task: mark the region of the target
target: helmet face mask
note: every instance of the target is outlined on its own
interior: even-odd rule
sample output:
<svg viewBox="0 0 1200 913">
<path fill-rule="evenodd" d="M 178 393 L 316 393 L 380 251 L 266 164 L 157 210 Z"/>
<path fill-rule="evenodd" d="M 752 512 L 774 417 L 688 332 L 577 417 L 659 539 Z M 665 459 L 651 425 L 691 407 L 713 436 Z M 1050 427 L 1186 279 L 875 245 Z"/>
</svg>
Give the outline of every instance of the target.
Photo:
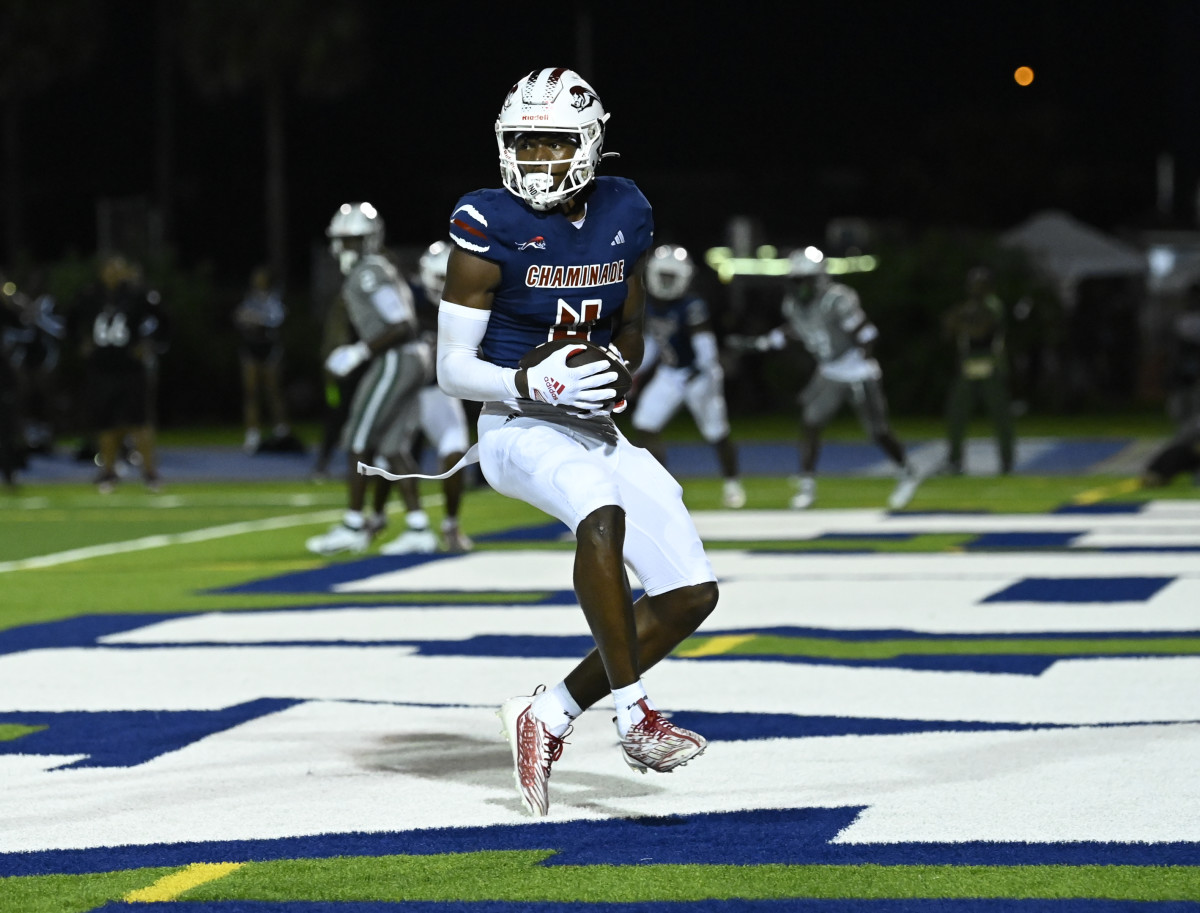
<svg viewBox="0 0 1200 913">
<path fill-rule="evenodd" d="M 788 282 L 801 302 L 807 303 L 814 299 L 818 290 L 823 289 L 829 283 L 823 253 L 815 248 L 811 247 L 792 252 L 789 257 Z"/>
<path fill-rule="evenodd" d="M 685 248 L 677 245 L 665 244 L 657 247 L 647 262 L 645 269 L 646 288 L 654 298 L 666 301 L 679 299 L 687 292 L 695 273 L 695 264 Z"/>
<path fill-rule="evenodd" d="M 575 71 L 565 68 L 547 68 L 527 74 L 511 88 L 502 105 L 495 126 L 502 180 L 505 188 L 539 212 L 549 211 L 583 190 L 595 177 L 602 154 L 605 126 L 609 117 L 595 91 Z M 558 134 L 576 147 L 561 178 L 552 162 L 518 158 L 517 142 L 522 134 L 549 136 Z"/>
<path fill-rule="evenodd" d="M 330 250 L 338 262 L 340 271 L 345 275 L 349 273 L 362 256 L 378 253 L 382 250 L 384 235 L 384 222 L 374 207 L 368 202 L 343 203 L 332 217 L 325 234 L 330 238 Z"/>
<path fill-rule="evenodd" d="M 450 251 L 450 246 L 447 242 L 438 240 L 431 245 L 419 258 L 419 274 L 423 289 L 429 302 L 437 306 L 441 300 L 445 283 Z"/>
</svg>

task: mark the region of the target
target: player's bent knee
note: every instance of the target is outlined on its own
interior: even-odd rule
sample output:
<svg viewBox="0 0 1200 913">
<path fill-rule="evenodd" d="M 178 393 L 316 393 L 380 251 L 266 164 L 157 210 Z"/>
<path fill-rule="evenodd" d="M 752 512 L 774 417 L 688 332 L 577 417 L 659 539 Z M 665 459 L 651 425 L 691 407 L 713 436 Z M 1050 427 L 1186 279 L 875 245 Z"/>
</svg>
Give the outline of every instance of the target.
<svg viewBox="0 0 1200 913">
<path fill-rule="evenodd" d="M 605 505 L 592 511 L 580 522 L 576 530 L 576 539 L 578 544 L 598 548 L 623 548 L 625 529 L 625 514 L 623 509 L 616 505 Z"/>
<path fill-rule="evenodd" d="M 673 626 L 689 634 L 695 631 L 708 617 L 716 606 L 719 596 L 718 585 L 712 581 L 680 588 L 655 598 L 665 602 L 673 621 Z"/>
</svg>

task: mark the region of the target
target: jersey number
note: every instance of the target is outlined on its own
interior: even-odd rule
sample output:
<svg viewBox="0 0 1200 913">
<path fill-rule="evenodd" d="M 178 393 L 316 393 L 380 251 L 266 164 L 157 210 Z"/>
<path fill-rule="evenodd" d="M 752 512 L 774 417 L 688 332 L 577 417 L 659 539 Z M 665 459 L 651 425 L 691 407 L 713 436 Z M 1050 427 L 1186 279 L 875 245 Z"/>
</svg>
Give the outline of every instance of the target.
<svg viewBox="0 0 1200 913">
<path fill-rule="evenodd" d="M 591 328 L 600 318 L 603 299 L 583 299 L 578 311 L 560 297 L 557 303 L 557 313 L 554 326 L 550 329 L 548 340 L 563 338 L 577 338 L 590 339 Z"/>
<path fill-rule="evenodd" d="M 101 314 L 96 317 L 93 326 L 93 338 L 96 345 L 100 347 L 123 347 L 128 345 L 130 340 L 130 332 L 124 313 L 118 312 L 111 315 Z"/>
</svg>

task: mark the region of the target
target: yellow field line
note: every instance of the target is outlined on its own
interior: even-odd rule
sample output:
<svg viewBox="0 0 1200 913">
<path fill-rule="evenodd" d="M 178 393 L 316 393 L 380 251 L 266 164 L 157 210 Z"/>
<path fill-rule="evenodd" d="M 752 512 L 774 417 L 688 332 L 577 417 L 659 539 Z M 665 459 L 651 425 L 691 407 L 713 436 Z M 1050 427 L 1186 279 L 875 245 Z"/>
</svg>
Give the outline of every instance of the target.
<svg viewBox="0 0 1200 913">
<path fill-rule="evenodd" d="M 1084 491 L 1074 496 L 1072 502 L 1078 505 L 1087 505 L 1094 504 L 1113 496 L 1130 493 L 1136 491 L 1141 487 L 1140 479 L 1132 478 L 1113 484 Z"/>
<path fill-rule="evenodd" d="M 703 644 L 695 648 L 677 651 L 678 656 L 691 658 L 696 657 L 718 655 L 728 652 L 738 646 L 755 638 L 757 634 L 748 634 L 746 635 L 735 635 L 715 636 L 710 638 Z"/>
<path fill-rule="evenodd" d="M 188 866 L 183 869 L 164 876 L 149 886 L 128 893 L 122 898 L 126 902 L 136 902 L 147 903 L 173 901 L 185 892 L 202 884 L 222 878 L 243 867 L 245 863 L 196 863 Z"/>
</svg>

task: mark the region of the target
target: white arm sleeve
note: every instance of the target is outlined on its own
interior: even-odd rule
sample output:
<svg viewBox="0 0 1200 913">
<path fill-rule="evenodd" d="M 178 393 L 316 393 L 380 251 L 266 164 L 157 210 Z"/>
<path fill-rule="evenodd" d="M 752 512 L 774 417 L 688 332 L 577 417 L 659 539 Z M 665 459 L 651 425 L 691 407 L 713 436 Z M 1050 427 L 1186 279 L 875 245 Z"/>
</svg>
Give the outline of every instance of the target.
<svg viewBox="0 0 1200 913">
<path fill-rule="evenodd" d="M 502 367 L 482 360 L 478 355 L 478 347 L 484 336 L 490 317 L 490 310 L 470 308 L 442 300 L 439 307 L 437 353 L 437 373 L 439 386 L 452 397 L 480 402 L 499 401 L 519 398 L 515 380 L 516 369 Z"/>
</svg>

